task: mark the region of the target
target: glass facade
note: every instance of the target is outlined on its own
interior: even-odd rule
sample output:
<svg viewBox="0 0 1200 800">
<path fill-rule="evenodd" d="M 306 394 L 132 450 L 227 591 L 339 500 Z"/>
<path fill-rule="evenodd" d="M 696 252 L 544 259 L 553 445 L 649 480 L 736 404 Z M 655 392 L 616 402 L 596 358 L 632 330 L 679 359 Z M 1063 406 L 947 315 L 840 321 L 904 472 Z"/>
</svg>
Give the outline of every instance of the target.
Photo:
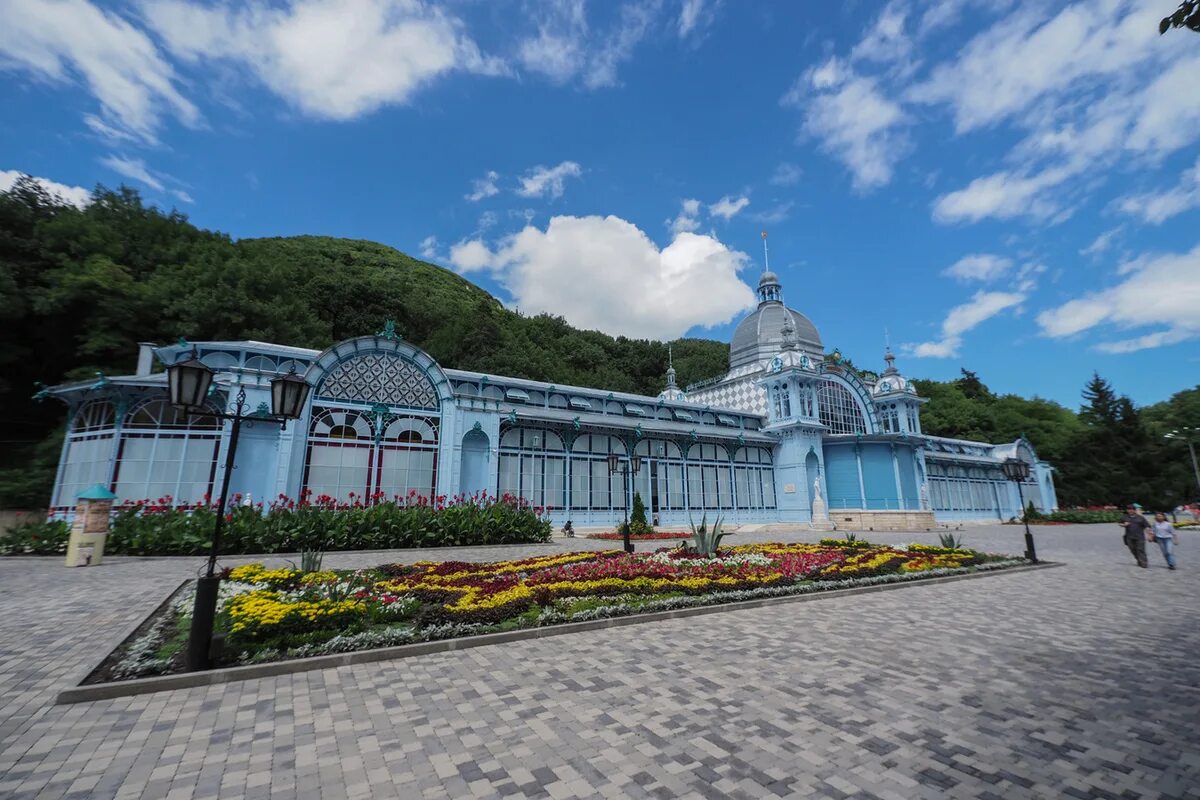
<svg viewBox="0 0 1200 800">
<path fill-rule="evenodd" d="M 820 421 L 827 426 L 827 433 L 836 435 L 866 434 L 867 424 L 862 410 L 849 390 L 838 381 L 826 380 L 821 383 L 818 397 Z"/>
</svg>

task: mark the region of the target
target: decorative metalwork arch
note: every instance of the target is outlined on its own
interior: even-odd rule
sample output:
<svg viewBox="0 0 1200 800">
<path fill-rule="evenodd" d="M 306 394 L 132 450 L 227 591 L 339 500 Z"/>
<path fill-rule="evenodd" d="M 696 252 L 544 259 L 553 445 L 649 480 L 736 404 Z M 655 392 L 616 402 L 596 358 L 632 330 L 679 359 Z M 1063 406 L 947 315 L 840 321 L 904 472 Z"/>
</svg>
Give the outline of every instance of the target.
<svg viewBox="0 0 1200 800">
<path fill-rule="evenodd" d="M 430 355 L 402 340 L 375 335 L 345 340 L 321 353 L 307 371 L 305 377 L 314 388 L 313 396 L 316 403 L 322 400 L 371 405 L 380 403 L 393 407 L 437 411 L 453 397 L 453 388 L 444 372 Z"/>
<path fill-rule="evenodd" d="M 878 432 L 880 428 L 879 420 L 874 407 L 869 389 L 866 385 L 853 371 L 846 369 L 828 369 L 823 362 L 821 369 L 823 380 L 841 386 L 849 392 L 863 418 L 866 428 L 862 433 L 867 434 Z"/>
</svg>

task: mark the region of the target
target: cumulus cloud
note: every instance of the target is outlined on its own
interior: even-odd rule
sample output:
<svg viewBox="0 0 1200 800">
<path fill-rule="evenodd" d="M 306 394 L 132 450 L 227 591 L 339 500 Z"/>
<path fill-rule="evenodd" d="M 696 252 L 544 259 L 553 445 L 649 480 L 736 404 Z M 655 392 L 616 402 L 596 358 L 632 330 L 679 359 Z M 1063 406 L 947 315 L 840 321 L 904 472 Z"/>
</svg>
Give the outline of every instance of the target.
<svg viewBox="0 0 1200 800">
<path fill-rule="evenodd" d="M 875 78 L 858 75 L 850 65 L 834 57 L 805 73 L 782 99 L 783 104 L 804 109 L 803 132 L 817 140 L 822 149 L 842 162 L 850 171 L 854 188 L 864 192 L 886 185 L 891 180 L 895 163 L 908 152 L 910 146 L 905 130 L 908 119 L 901 107 L 891 99 Z"/>
<path fill-rule="evenodd" d="M 268 88 L 310 116 L 336 120 L 352 119 L 385 105 L 406 103 L 417 90 L 453 71 L 500 75 L 505 69 L 503 62 L 483 55 L 458 18 L 419 0 L 288 0 L 280 5 L 263 2 L 198 4 L 187 0 L 149 0 L 143 8 L 147 21 L 176 56 L 193 63 L 222 59 L 248 69 Z"/>
<path fill-rule="evenodd" d="M 731 219 L 735 216 L 750 203 L 750 199 L 744 196 L 734 197 L 727 195 L 709 206 L 709 212 L 712 216 L 721 218 L 726 221 Z"/>
<path fill-rule="evenodd" d="M 192 127 L 200 123 L 200 111 L 178 91 L 176 74 L 148 36 L 116 12 L 102 10 L 87 0 L 7 0 L 3 5 L 3 22 L 0 26 L 0 69 L 30 73 L 41 80 L 64 84 L 81 81 L 100 104 L 101 116 L 87 115 L 88 124 L 94 131 L 110 137 L 155 142 L 165 116 L 173 117 Z"/>
<path fill-rule="evenodd" d="M 1179 214 L 1200 206 L 1200 158 L 1195 165 L 1182 174 L 1178 183 L 1167 190 L 1127 196 L 1118 201 L 1118 206 L 1122 212 L 1142 218 L 1145 222 L 1158 225 Z"/>
<path fill-rule="evenodd" d="M 582 168 L 578 163 L 571 161 L 564 161 L 553 167 L 548 167 L 539 165 L 528 171 L 526 175 L 520 178 L 520 185 L 516 190 L 517 195 L 523 197 L 546 197 L 553 199 L 561 197 L 565 190 L 565 182 L 567 178 L 582 176 Z"/>
<path fill-rule="evenodd" d="M 615 85 L 618 81 L 618 67 L 632 57 L 633 51 L 648 33 L 658 5 L 652 0 L 637 0 L 625 4 L 620 8 L 617 22 L 608 30 L 596 30 L 589 25 L 583 0 L 558 0 L 540 9 L 536 34 L 525 37 L 517 44 L 517 59 L 525 69 L 543 75 L 555 83 L 564 84 L 579 79 L 586 88 L 594 89 Z"/>
<path fill-rule="evenodd" d="M 1012 268 L 1012 261 L 1007 258 L 990 254 L 971 254 L 960 259 L 952 265 L 944 270 L 943 274 L 963 282 L 977 281 L 989 282 L 1007 273 Z"/>
<path fill-rule="evenodd" d="M 69 204 L 82 208 L 91 202 L 91 191 L 79 186 L 71 186 L 40 177 L 30 176 L 43 190 Z M 0 170 L 0 192 L 11 190 L 23 173 L 11 170 Z"/>
<path fill-rule="evenodd" d="M 472 184 L 472 190 L 463 197 L 472 202 L 477 202 L 483 199 L 494 196 L 499 193 L 499 189 L 496 184 L 499 177 L 498 173 L 494 171 L 488 171 L 483 178 L 474 180 Z"/>
<path fill-rule="evenodd" d="M 697 199 L 684 199 L 681 203 L 680 213 L 672 220 L 668 219 L 666 223 L 671 232 L 677 234 L 683 232 L 694 232 L 700 227 L 699 215 L 701 210 L 701 202 Z"/>
<path fill-rule="evenodd" d="M 748 261 L 747 256 L 724 245 L 714 237 L 685 232 L 676 234 L 669 245 L 661 249 L 632 223 L 614 216 L 555 216 L 544 230 L 532 225 L 500 241 L 494 250 L 479 240 L 461 243 L 460 260 L 472 265 L 485 260 L 522 310 L 559 314 L 578 327 L 633 337 L 664 339 L 679 337 L 695 326 L 722 325 L 754 304 L 754 293 L 737 275 Z"/>
<path fill-rule="evenodd" d="M 480 239 L 462 241 L 452 246 L 449 255 L 450 263 L 460 272 L 469 272 L 483 270 L 493 266 L 495 262 L 495 256 L 491 251 Z"/>
<path fill-rule="evenodd" d="M 1114 339 L 1107 336 L 1095 345 L 1098 350 L 1111 353 L 1127 353 L 1200 338 L 1200 315 L 1195 314 L 1200 305 L 1200 244 L 1188 252 L 1146 255 L 1124 265 L 1118 270 L 1120 281 L 1111 287 L 1087 294 L 1040 313 L 1036 319 L 1044 335 L 1057 339 L 1089 332 L 1095 339 L 1118 330 L 1150 328 L 1156 329 L 1130 338 Z"/>
<path fill-rule="evenodd" d="M 978 291 L 968 302 L 951 309 L 942 323 L 940 339 L 914 344 L 905 345 L 905 351 L 916 357 L 943 358 L 957 357 L 965 334 L 1003 311 L 1020 305 L 1028 296 L 1022 292 Z"/>
<path fill-rule="evenodd" d="M 418 244 L 420 257 L 431 261 L 439 259 L 438 251 L 439 241 L 435 235 L 429 235 Z"/>
</svg>

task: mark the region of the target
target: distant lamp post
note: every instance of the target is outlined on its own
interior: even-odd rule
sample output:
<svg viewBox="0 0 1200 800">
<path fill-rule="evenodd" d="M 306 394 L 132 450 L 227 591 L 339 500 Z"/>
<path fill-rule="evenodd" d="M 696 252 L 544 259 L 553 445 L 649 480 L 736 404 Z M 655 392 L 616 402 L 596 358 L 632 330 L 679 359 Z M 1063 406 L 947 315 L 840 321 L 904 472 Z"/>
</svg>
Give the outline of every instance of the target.
<svg viewBox="0 0 1200 800">
<path fill-rule="evenodd" d="M 620 455 L 615 453 L 609 453 L 608 458 L 609 475 L 620 473 L 623 477 L 623 489 L 625 513 L 625 521 L 622 529 L 624 549 L 626 553 L 634 553 L 634 546 L 630 537 L 628 492 L 629 476 L 639 474 L 641 464 L 641 458 L 638 454 L 633 456 L 628 460 L 622 459 Z"/>
<path fill-rule="evenodd" d="M 233 413 L 210 411 L 205 405 L 215 373 L 192 353 L 192 357 L 167 367 L 170 401 L 173 406 L 187 414 L 230 420 L 232 424 L 212 542 L 205 575 L 198 578 L 190 632 L 186 655 L 186 667 L 190 672 L 210 668 L 213 633 L 220 579 L 215 572 L 228 501 L 228 493 L 242 422 L 247 419 L 283 425 L 289 420 L 298 418 L 303 411 L 311 387 L 294 371 L 271 380 L 272 414 L 246 414 L 246 393 L 244 387 L 238 390 Z"/>
<path fill-rule="evenodd" d="M 1200 465 L 1197 461 L 1195 446 L 1196 439 L 1200 437 L 1200 428 L 1185 426 L 1164 435 L 1164 438 L 1184 441 L 1188 445 L 1195 477 L 1198 489 L 1200 489 Z"/>
<path fill-rule="evenodd" d="M 1006 477 L 1017 485 L 1025 529 L 1026 558 L 1033 563 L 1038 563 L 1034 541 L 1028 522 L 1027 508 L 1024 501 L 1022 485 L 1024 481 L 1028 479 L 1030 472 L 1029 464 L 1024 460 L 1017 458 L 1009 458 L 1002 464 L 1002 469 Z"/>
</svg>

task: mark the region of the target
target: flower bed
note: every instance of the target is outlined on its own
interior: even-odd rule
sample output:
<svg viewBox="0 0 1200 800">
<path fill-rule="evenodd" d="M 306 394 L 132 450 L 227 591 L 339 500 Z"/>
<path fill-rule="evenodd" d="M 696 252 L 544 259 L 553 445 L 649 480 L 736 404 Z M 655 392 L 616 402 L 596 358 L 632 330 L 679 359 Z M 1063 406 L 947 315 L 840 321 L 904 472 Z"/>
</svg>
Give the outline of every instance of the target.
<svg viewBox="0 0 1200 800">
<path fill-rule="evenodd" d="M 687 539 L 692 538 L 692 534 L 688 532 L 653 531 L 648 533 L 635 533 L 630 535 L 630 541 L 646 541 Z M 616 532 L 588 534 L 586 538 L 601 540 L 623 541 L 623 534 Z"/>
<path fill-rule="evenodd" d="M 856 542 L 855 546 L 775 543 L 731 546 L 708 558 L 682 547 L 635 555 L 617 551 L 561 553 L 518 560 L 484 563 L 450 561 L 384 565 L 374 569 L 308 572 L 250 564 L 225 571 L 220 591 L 218 627 L 225 635 L 221 665 L 257 663 L 698 605 L 706 605 L 1015 566 L 1027 563 L 1024 559 L 917 545 L 902 549 Z M 121 679 L 180 670 L 180 654 L 189 624 L 191 592 L 182 592 L 142 635 L 111 656 L 97 679 Z"/>
<path fill-rule="evenodd" d="M 546 509 L 509 494 L 498 497 L 483 495 L 427 498 L 414 492 L 405 497 L 355 497 L 353 502 L 339 502 L 327 496 L 303 495 L 298 501 L 281 495 L 269 504 L 247 504 L 236 494 L 226 513 L 221 548 L 222 554 L 252 554 L 291 553 L 306 550 L 359 550 L 550 542 L 552 529 Z M 155 500 L 126 503 L 116 507 L 105 547 L 106 554 L 153 556 L 206 554 L 210 548 L 218 504 L 174 505 L 170 496 Z M 0 535 L 0 555 L 40 555 L 65 553 L 69 527 L 62 520 L 29 520 Z"/>
</svg>

